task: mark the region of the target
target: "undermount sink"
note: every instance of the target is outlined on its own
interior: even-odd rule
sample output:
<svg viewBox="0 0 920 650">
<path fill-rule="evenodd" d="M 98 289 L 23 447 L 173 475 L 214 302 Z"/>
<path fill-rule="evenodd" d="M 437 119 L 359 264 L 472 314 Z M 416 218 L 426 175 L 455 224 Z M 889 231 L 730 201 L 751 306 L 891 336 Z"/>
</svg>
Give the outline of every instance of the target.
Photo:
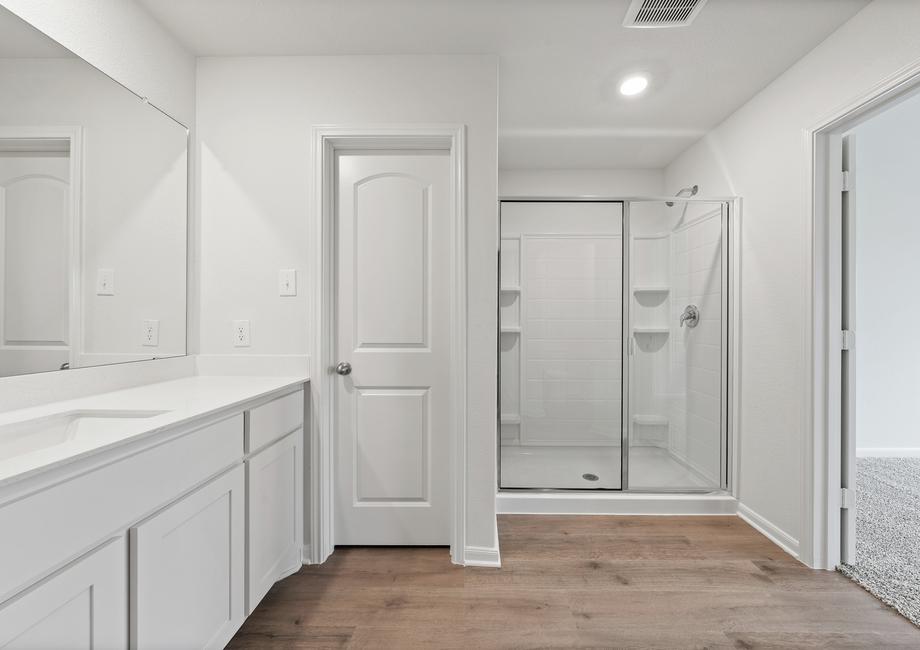
<svg viewBox="0 0 920 650">
<path fill-rule="evenodd" d="M 114 410 L 76 410 L 0 426 L 0 460 L 13 457 L 58 445 L 78 439 L 89 428 L 94 434 L 116 432 L 128 421 L 153 417 L 169 412 L 161 410 Z"/>
</svg>

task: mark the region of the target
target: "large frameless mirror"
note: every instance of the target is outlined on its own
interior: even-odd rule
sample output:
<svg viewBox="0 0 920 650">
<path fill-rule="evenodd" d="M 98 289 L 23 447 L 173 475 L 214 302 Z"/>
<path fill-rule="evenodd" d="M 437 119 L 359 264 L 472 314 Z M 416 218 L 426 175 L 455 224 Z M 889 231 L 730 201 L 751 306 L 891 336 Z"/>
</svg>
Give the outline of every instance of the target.
<svg viewBox="0 0 920 650">
<path fill-rule="evenodd" d="M 186 354 L 187 129 L 5 9 L 0 9 L 0 170 L 0 376 L 6 376 Z"/>
</svg>

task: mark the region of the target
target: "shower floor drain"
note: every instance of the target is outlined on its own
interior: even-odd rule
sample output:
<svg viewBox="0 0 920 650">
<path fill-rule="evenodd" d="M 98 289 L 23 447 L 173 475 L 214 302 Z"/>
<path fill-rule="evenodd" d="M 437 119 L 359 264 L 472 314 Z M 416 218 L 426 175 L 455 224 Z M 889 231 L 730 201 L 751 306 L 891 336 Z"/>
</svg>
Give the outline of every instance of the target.
<svg viewBox="0 0 920 650">
<path fill-rule="evenodd" d="M 599 479 L 600 478 L 596 475 L 591 473 L 586 473 L 582 475 L 582 478 L 588 481 L 598 481 Z"/>
</svg>

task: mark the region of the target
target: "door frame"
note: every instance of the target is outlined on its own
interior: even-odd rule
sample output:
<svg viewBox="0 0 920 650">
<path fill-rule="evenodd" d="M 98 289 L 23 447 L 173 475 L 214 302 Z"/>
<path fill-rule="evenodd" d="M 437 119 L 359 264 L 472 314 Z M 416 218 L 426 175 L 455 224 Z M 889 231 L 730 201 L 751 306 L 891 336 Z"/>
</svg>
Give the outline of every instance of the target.
<svg viewBox="0 0 920 650">
<path fill-rule="evenodd" d="M 420 125 L 316 125 L 312 131 L 315 215 L 311 223 L 313 318 L 311 349 L 313 356 L 310 390 L 311 431 L 307 447 L 309 455 L 309 547 L 304 549 L 304 562 L 323 563 L 334 551 L 334 435 L 336 424 L 335 384 L 332 368 L 335 363 L 336 290 L 335 281 L 335 157 L 341 151 L 449 151 L 450 161 L 451 250 L 449 266 L 450 298 L 449 474 L 450 492 L 450 557 L 455 564 L 464 564 L 466 507 L 467 411 L 467 302 L 466 279 L 467 264 L 466 243 L 466 125 Z"/>
<path fill-rule="evenodd" d="M 68 289 L 69 321 L 68 332 L 69 361 L 71 369 L 76 367 L 84 348 L 83 333 L 83 280 L 82 273 L 83 239 L 83 128 L 79 126 L 1 126 L 0 131 L 0 139 L 43 139 L 68 140 L 70 148 L 69 157 L 69 187 L 68 208 L 69 212 L 68 235 L 69 239 L 68 278 Z M 47 350 L 45 346 L 30 349 Z M 19 346 L 18 349 L 29 349 L 29 346 Z M 0 290 L 0 302 L 4 293 Z M 5 345 L 0 337 L 0 346 Z M 0 263 L 2 263 L 2 252 L 0 252 Z M 0 333 L 2 333 L 2 322 L 0 322 Z M 0 268 L 0 278 L 3 272 Z"/>
<path fill-rule="evenodd" d="M 844 286 L 842 250 L 843 178 L 842 136 L 846 132 L 920 90 L 920 59 L 868 89 L 846 105 L 828 115 L 804 132 L 809 168 L 808 198 L 812 221 L 811 259 L 812 263 L 812 281 L 807 299 L 811 303 L 809 348 L 811 379 L 810 422 L 812 435 L 805 437 L 803 452 L 805 503 L 800 559 L 810 567 L 834 570 L 840 564 L 842 536 L 842 464 L 845 459 L 843 444 L 845 424 L 843 419 L 842 308 L 842 293 Z"/>
</svg>

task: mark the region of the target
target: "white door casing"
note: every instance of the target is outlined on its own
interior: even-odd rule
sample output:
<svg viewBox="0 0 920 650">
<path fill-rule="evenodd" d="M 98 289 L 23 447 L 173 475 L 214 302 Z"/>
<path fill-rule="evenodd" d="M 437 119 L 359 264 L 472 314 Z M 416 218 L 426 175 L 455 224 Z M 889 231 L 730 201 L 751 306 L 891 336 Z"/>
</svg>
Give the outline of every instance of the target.
<svg viewBox="0 0 920 650">
<path fill-rule="evenodd" d="M 842 499 L 841 518 L 841 563 L 855 563 L 856 535 L 856 505 L 855 500 L 856 478 L 856 446 L 855 389 L 856 385 L 855 350 L 852 345 L 855 322 L 856 275 L 855 204 L 851 194 L 854 146 L 855 142 L 853 134 L 842 137 L 841 146 L 842 170 L 846 175 L 848 181 L 841 194 L 841 296 L 841 329 L 846 332 L 846 345 L 842 345 L 840 364 L 841 372 L 841 451 L 843 455 L 841 466 L 841 489 L 854 498 Z"/>
<path fill-rule="evenodd" d="M 337 279 L 336 338 L 339 361 L 352 364 L 351 375 L 337 377 L 335 542 L 339 545 L 446 545 L 450 543 L 449 466 L 449 263 L 450 221 L 449 217 L 450 163 L 448 151 L 342 154 L 337 159 L 336 261 Z"/>
<path fill-rule="evenodd" d="M 334 550 L 335 458 L 333 441 L 337 410 L 335 404 L 338 376 L 331 371 L 336 362 L 335 333 L 335 244 L 334 240 L 335 158 L 341 151 L 450 151 L 450 275 L 449 292 L 450 364 L 449 467 L 445 468 L 450 484 L 450 540 L 451 560 L 458 564 L 483 562 L 474 549 L 465 547 L 467 434 L 466 427 L 467 397 L 466 192 L 466 128 L 462 125 L 372 125 L 368 126 L 318 126 L 313 129 L 315 219 L 311 220 L 314 267 L 313 272 L 314 324 L 311 334 L 314 367 L 310 384 L 310 411 L 312 419 L 308 444 L 310 512 L 309 543 L 305 549 L 305 560 L 315 563 L 324 562 Z"/>
</svg>

